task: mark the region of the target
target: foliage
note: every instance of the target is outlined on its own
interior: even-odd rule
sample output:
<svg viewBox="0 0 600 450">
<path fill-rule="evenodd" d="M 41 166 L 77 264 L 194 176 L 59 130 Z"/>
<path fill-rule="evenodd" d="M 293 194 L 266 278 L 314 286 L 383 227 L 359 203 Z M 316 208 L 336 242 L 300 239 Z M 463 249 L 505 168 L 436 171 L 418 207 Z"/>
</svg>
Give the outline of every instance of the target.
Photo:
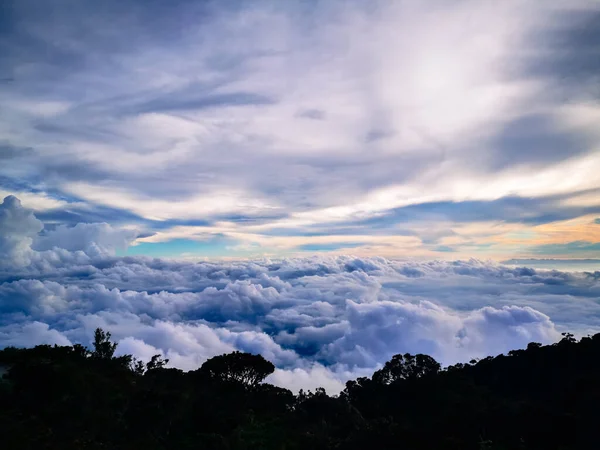
<svg viewBox="0 0 600 450">
<path fill-rule="evenodd" d="M 199 373 L 213 379 L 224 382 L 228 381 L 241 383 L 250 386 L 255 386 L 262 382 L 267 376 L 274 372 L 275 368 L 273 364 L 265 359 L 260 355 L 254 355 L 237 351 L 229 354 L 216 356 L 206 361 L 201 367 Z"/>
<path fill-rule="evenodd" d="M 150 360 L 146 365 L 145 369 L 149 371 L 150 370 L 160 369 L 164 367 L 170 361 L 167 359 L 163 359 L 160 355 L 156 354 L 158 355 L 153 355 Z"/>
<path fill-rule="evenodd" d="M 414 379 L 437 374 L 441 368 L 439 363 L 429 356 L 421 354 L 413 355 L 407 353 L 403 355 L 401 354 L 394 355 L 391 360 L 386 363 L 383 368 L 375 372 L 373 376 L 373 380 L 378 383 L 385 384 L 390 384 L 402 380 Z"/>
<path fill-rule="evenodd" d="M 117 344 L 110 341 L 111 336 L 111 332 L 106 332 L 100 328 L 96 328 L 94 336 L 94 350 L 92 353 L 92 357 L 100 359 L 111 359 L 116 351 Z"/>
<path fill-rule="evenodd" d="M 237 352 L 209 359 L 199 370 L 187 372 L 167 367 L 168 361 L 157 355 L 145 364 L 129 355 L 115 356 L 116 346 L 108 332 L 97 329 L 92 352 L 78 344 L 71 347 L 40 345 L 30 349 L 7 348 L 0 351 L 0 431 L 3 449 L 255 449 L 276 450 L 325 449 L 348 450 L 370 448 L 384 449 L 553 450 L 598 448 L 595 427 L 600 415 L 597 408 L 600 398 L 600 335 L 577 340 L 567 332 L 559 343 L 547 347 L 533 342 L 525 349 L 441 369 L 439 364 L 427 355 L 397 354 L 370 378 L 362 377 L 348 382 L 340 396 L 328 396 L 323 389 L 294 395 L 288 390 L 263 383 L 275 367 L 261 356 Z"/>
</svg>

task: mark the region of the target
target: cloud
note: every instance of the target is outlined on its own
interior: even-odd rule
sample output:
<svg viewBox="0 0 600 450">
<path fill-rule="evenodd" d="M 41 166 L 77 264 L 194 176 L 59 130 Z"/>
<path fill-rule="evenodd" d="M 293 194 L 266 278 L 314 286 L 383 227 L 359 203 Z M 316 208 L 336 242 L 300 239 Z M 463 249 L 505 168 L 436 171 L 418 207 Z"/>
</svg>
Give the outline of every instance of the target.
<svg viewBox="0 0 600 450">
<path fill-rule="evenodd" d="M 357 303 L 348 299 L 346 308 L 349 327 L 343 336 L 326 345 L 320 353 L 329 364 L 343 363 L 353 367 L 373 367 L 382 361 L 387 361 L 395 354 L 405 352 L 429 354 L 444 364 L 452 363 L 465 354 L 483 356 L 505 352 L 509 348 L 521 348 L 533 341 L 547 343 L 556 341 L 559 335 L 549 317 L 528 307 L 506 306 L 500 309 L 489 306 L 476 310 L 462 317 L 427 301 L 414 304 L 399 302 L 381 301 L 374 303 Z"/>
<path fill-rule="evenodd" d="M 31 211 L 23 208 L 19 199 L 13 196 L 6 196 L 0 206 L 0 267 L 10 268 L 14 266 L 24 266 L 28 264 L 31 250 L 30 247 L 34 237 L 42 230 L 43 226 L 41 222 L 35 217 Z"/>
<path fill-rule="evenodd" d="M 259 199 L 252 199 L 239 190 L 228 192 L 211 191 L 210 195 L 197 196 L 188 199 L 184 202 L 178 201 L 158 200 L 147 195 L 132 195 L 127 191 L 115 189 L 110 186 L 95 186 L 84 183 L 73 183 L 63 186 L 65 192 L 75 195 L 97 204 L 127 210 L 147 219 L 159 221 L 170 219 L 190 219 L 215 215 L 237 213 L 243 212 L 247 214 L 259 213 L 275 209 L 275 205 L 270 205 Z"/>
<path fill-rule="evenodd" d="M 169 8 L 137 1 L 72 4 L 63 0 L 49 0 L 41 7 L 26 0 L 11 3 L 10 24 L 1 31 L 4 57 L 0 69 L 11 82 L 0 84 L 2 133 L 0 179 L 3 193 L 18 193 L 27 207 L 35 208 L 43 221 L 68 225 L 100 221 L 141 226 L 147 234 L 174 231 L 184 222 L 201 221 L 216 233 L 220 227 L 237 234 L 231 247 L 285 230 L 299 239 L 316 230 L 331 232 L 343 225 L 358 235 L 394 235 L 398 228 L 415 237 L 445 219 L 444 229 L 475 221 L 507 221 L 528 225 L 598 213 L 597 195 L 584 206 L 571 204 L 576 194 L 600 188 L 595 175 L 600 169 L 598 111 L 595 103 L 597 34 L 592 31 L 600 13 L 596 1 L 517 2 L 434 1 L 426 7 L 408 2 L 324 1 L 312 6 L 265 1 L 249 4 L 178 1 Z M 400 256 L 408 251 L 431 257 L 433 248 L 400 244 L 390 247 L 364 242 L 360 253 Z M 266 244 L 256 254 L 293 254 L 295 250 Z M 366 219 L 382 225 L 375 231 L 364 228 Z M 302 242 L 308 251 L 324 243 Z M 412 208 L 419 220 L 407 221 Z"/>
<path fill-rule="evenodd" d="M 48 324 L 35 321 L 28 323 L 4 327 L 0 331 L 0 339 L 3 347 L 11 346 L 18 347 L 30 347 L 43 344 L 68 346 L 73 344 L 67 338 L 55 329 L 50 329 Z"/>
<path fill-rule="evenodd" d="M 578 254 L 593 256 L 597 255 L 600 250 L 600 242 L 578 241 L 574 241 L 561 244 L 548 244 L 537 246 L 531 249 L 532 253 L 537 254 L 565 254 L 569 255 L 575 252 Z"/>
<path fill-rule="evenodd" d="M 24 207 L 38 211 L 44 211 L 64 208 L 67 204 L 67 202 L 62 200 L 51 197 L 43 193 L 25 192 L 13 191 L 11 192 L 0 189 L 0 198 L 4 198 L 10 195 L 17 197 L 23 203 Z"/>
<path fill-rule="evenodd" d="M 35 240 L 34 247 L 38 251 L 51 250 L 56 247 L 71 251 L 82 251 L 92 257 L 109 254 L 114 254 L 118 250 L 125 250 L 137 236 L 136 230 L 120 229 L 116 229 L 106 223 L 97 223 L 91 224 L 83 223 L 79 223 L 73 227 L 69 227 L 61 225 L 47 232 Z"/>
<path fill-rule="evenodd" d="M 503 261 L 503 264 L 522 266 L 543 269 L 553 269 L 567 271 L 596 271 L 600 270 L 600 259 L 550 259 L 514 259 Z"/>
<path fill-rule="evenodd" d="M 329 370 L 320 365 L 316 365 L 307 370 L 298 368 L 290 370 L 286 370 L 276 369 L 274 373 L 267 378 L 266 382 L 298 392 L 300 390 L 308 391 L 309 390 L 313 391 L 317 388 L 321 387 L 325 388 L 328 393 L 337 393 L 344 389 L 344 383 Z"/>
</svg>

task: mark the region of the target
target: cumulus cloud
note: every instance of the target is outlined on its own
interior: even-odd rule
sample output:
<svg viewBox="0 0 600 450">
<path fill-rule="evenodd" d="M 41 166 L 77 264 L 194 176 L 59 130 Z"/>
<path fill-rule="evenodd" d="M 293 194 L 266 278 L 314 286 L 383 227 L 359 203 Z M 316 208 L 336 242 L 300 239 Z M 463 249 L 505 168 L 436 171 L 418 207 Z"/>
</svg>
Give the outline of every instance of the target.
<svg viewBox="0 0 600 450">
<path fill-rule="evenodd" d="M 3 327 L 0 331 L 0 339 L 3 347 L 9 346 L 20 347 L 31 347 L 35 345 L 40 345 L 44 344 L 53 345 L 73 345 L 62 333 L 54 329 L 50 329 L 48 324 L 36 321 L 33 322 Z"/>
<path fill-rule="evenodd" d="M 533 341 L 546 343 L 555 341 L 559 335 L 549 317 L 528 307 L 510 306 L 499 309 L 489 306 L 461 315 L 426 301 L 415 304 L 401 302 L 383 301 L 372 303 L 357 303 L 347 300 L 347 312 L 348 328 L 343 336 L 326 345 L 318 355 L 330 364 L 341 363 L 354 367 L 373 367 L 382 361 L 388 361 L 395 353 L 406 352 L 429 354 L 445 365 L 470 355 L 483 356 L 505 352 L 509 348 L 521 348 Z"/>
<path fill-rule="evenodd" d="M 37 250 L 50 250 L 56 248 L 60 248 L 71 251 L 75 251 L 80 250 L 93 257 L 98 256 L 114 254 L 117 250 L 125 250 L 136 237 L 138 233 L 134 230 L 124 229 L 116 229 L 106 223 L 79 223 L 73 227 L 69 227 L 61 225 L 43 235 L 36 238 L 34 248 Z"/>
<path fill-rule="evenodd" d="M 19 268 L 24 268 L 28 265 L 41 265 L 47 268 L 51 265 L 60 266 L 70 263 L 79 263 L 94 258 L 113 255 L 119 250 L 125 250 L 137 236 L 137 231 L 130 229 L 119 229 L 105 223 L 79 223 L 73 227 L 62 225 L 49 230 L 44 230 L 44 224 L 36 218 L 32 210 L 23 207 L 19 199 L 14 196 L 10 195 L 5 197 L 0 207 L 0 268 L 9 271 Z"/>
<path fill-rule="evenodd" d="M 6 196 L 0 206 L 0 267 L 26 266 L 30 260 L 31 246 L 33 239 L 43 228 L 42 222 L 37 219 L 30 210 L 23 208 L 19 199 L 13 196 Z"/>
</svg>

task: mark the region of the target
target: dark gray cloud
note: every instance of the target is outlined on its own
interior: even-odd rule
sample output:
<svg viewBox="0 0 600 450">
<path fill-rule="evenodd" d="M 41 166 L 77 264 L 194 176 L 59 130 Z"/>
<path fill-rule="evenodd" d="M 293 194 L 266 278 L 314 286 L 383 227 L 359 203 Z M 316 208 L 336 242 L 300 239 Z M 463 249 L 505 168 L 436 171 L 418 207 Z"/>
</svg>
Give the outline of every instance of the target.
<svg viewBox="0 0 600 450">
<path fill-rule="evenodd" d="M 344 222 L 341 226 L 352 227 L 361 227 L 367 226 L 371 229 L 391 229 L 396 230 L 404 223 L 409 223 L 417 221 L 428 221 L 432 223 L 443 221 L 448 221 L 456 223 L 503 221 L 510 223 L 522 223 L 534 225 L 571 219 L 600 212 L 600 205 L 580 205 L 570 204 L 570 199 L 583 194 L 597 194 L 598 190 L 576 192 L 569 195 L 556 195 L 532 198 L 528 197 L 508 196 L 494 200 L 429 202 L 395 208 L 371 218 L 349 222 Z M 445 235 L 453 234 L 450 229 Z"/>
<path fill-rule="evenodd" d="M 305 110 L 301 110 L 296 113 L 297 117 L 308 118 L 308 119 L 319 120 L 324 120 L 326 117 L 326 112 L 322 110 L 318 109 L 303 109 Z"/>
<path fill-rule="evenodd" d="M 572 158 L 577 157 L 592 150 L 594 146 L 594 138 L 581 133 L 577 130 L 571 131 L 561 131 L 557 122 L 556 118 L 543 114 L 522 117 L 509 123 L 506 127 L 493 138 L 491 145 L 498 150 L 489 161 L 492 166 L 499 169 L 521 164 L 536 165 L 549 165 Z"/>
<path fill-rule="evenodd" d="M 535 56 L 529 55 L 526 65 L 533 74 L 553 80 L 553 95 L 568 102 L 576 101 L 581 98 L 598 100 L 600 93 L 598 86 L 598 75 L 600 71 L 600 11 L 597 7 L 592 9 L 571 7 L 567 1 L 555 13 L 560 20 L 555 21 L 537 41 L 540 46 L 546 50 Z"/>
<path fill-rule="evenodd" d="M 7 160 L 23 158 L 31 154 L 33 150 L 30 148 L 22 147 L 18 147 L 8 144 L 4 144 L 0 143 L 0 160 Z"/>
<path fill-rule="evenodd" d="M 195 111 L 210 108 L 214 108 L 232 106 L 255 105 L 262 105 L 274 103 L 274 100 L 257 94 L 240 92 L 217 95 L 212 95 L 200 96 L 196 93 L 192 94 L 187 90 L 183 95 L 179 94 L 170 94 L 161 98 L 154 99 L 138 107 L 138 113 L 149 112 L 182 111 L 189 110 Z"/>
</svg>

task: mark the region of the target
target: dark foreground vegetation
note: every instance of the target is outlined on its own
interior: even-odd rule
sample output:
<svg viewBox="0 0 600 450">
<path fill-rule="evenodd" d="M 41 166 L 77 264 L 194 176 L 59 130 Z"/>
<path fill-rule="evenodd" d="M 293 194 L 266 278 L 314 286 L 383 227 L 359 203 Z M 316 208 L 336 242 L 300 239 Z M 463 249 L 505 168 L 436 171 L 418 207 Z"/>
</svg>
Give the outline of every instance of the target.
<svg viewBox="0 0 600 450">
<path fill-rule="evenodd" d="M 209 359 L 200 369 L 186 373 L 169 367 L 157 355 L 146 365 L 129 356 L 114 357 L 116 345 L 110 342 L 110 334 L 97 329 L 93 351 L 82 346 L 64 347 L 42 345 L 31 349 L 8 348 L 0 351 L 0 369 L 5 372 L 0 384 L 0 449 L 15 449 L 395 449 L 600 449 L 600 334 L 577 341 L 569 333 L 556 345 L 529 344 L 528 349 L 442 369 L 436 361 L 425 355 L 397 355 L 371 377 L 348 382 L 345 390 L 337 397 L 327 396 L 323 389 L 294 396 L 291 392 L 262 382 L 275 368 L 262 357 L 238 352 Z"/>
</svg>

